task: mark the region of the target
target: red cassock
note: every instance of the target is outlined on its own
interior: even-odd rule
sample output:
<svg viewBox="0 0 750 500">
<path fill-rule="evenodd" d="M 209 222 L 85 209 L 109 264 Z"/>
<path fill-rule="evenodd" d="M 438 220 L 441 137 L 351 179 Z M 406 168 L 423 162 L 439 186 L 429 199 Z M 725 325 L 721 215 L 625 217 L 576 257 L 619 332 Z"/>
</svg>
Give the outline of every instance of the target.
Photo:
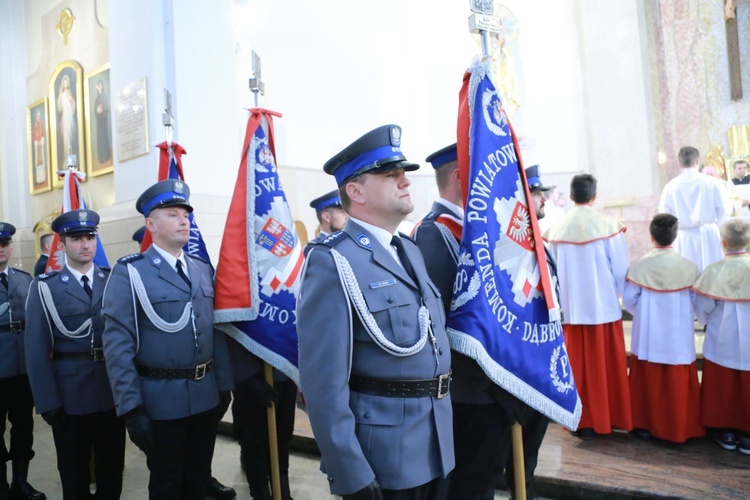
<svg viewBox="0 0 750 500">
<path fill-rule="evenodd" d="M 697 363 L 672 365 L 639 360 L 634 354 L 631 358 L 629 378 L 632 402 L 633 428 L 648 430 L 653 437 L 677 443 L 685 442 L 688 438 L 704 436 L 705 431 L 700 418 L 700 384 L 698 378 Z"/>
<path fill-rule="evenodd" d="M 567 324 L 563 325 L 565 341 L 574 377 L 582 402 L 583 410 L 579 428 L 593 428 L 597 434 L 610 434 L 613 428 L 628 430 L 633 429 L 631 412 L 630 393 L 627 372 L 627 360 L 625 350 L 622 321 L 618 320 L 614 322 L 594 325 L 577 325 Z"/>
<path fill-rule="evenodd" d="M 704 359 L 701 396 L 702 400 L 701 413 L 702 423 L 707 427 L 737 429 L 750 433 L 750 371 L 731 369 Z"/>
</svg>

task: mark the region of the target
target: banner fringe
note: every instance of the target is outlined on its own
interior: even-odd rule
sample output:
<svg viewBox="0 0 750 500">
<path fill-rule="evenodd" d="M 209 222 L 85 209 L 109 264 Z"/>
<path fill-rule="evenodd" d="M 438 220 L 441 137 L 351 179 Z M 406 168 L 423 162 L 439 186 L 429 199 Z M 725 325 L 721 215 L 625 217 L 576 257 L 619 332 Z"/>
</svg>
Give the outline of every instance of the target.
<svg viewBox="0 0 750 500">
<path fill-rule="evenodd" d="M 547 397 L 498 364 L 488 355 L 480 342 L 472 336 L 449 327 L 447 331 L 449 338 L 451 349 L 476 360 L 485 373 L 493 382 L 509 392 L 525 403 L 535 408 L 558 423 L 573 431 L 577 430 L 582 412 L 582 404 L 579 397 L 573 414 L 563 410 L 560 405 L 556 404 Z"/>
</svg>

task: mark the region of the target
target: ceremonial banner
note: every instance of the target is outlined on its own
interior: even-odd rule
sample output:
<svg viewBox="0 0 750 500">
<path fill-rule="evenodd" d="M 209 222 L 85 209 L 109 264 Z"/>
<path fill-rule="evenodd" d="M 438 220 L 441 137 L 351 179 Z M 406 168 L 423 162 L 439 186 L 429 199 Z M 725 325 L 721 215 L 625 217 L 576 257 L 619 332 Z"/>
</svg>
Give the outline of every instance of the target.
<svg viewBox="0 0 750 500">
<path fill-rule="evenodd" d="M 87 209 L 86 204 L 81 195 L 80 184 L 80 180 L 86 179 L 86 174 L 70 168 L 64 173 L 63 196 L 63 203 L 61 214 L 72 210 Z M 51 245 L 51 249 L 45 272 L 58 271 L 65 265 L 65 254 L 63 250 L 58 248 L 60 240 L 58 233 L 54 233 L 53 239 Z M 102 244 L 98 234 L 96 236 L 97 251 L 93 261 L 96 266 L 103 267 L 110 267 Z"/>
<path fill-rule="evenodd" d="M 292 216 L 277 171 L 272 117 L 282 115 L 260 108 L 254 108 L 250 112 L 237 180 L 222 241 L 215 284 L 214 320 L 220 328 L 254 354 L 264 360 L 299 384 L 296 324 L 296 300 L 299 290 L 299 277 L 304 259 Z"/>
<path fill-rule="evenodd" d="M 497 92 L 490 78 L 491 68 L 476 61 L 465 76 L 460 96 L 458 134 L 458 152 L 465 203 L 465 214 L 454 293 L 448 320 L 448 332 L 452 348 L 476 360 L 491 380 L 527 404 L 570 429 L 576 430 L 581 414 L 581 407 L 563 339 L 559 310 L 546 262 L 546 256 L 526 181 L 518 146 Z"/>
<path fill-rule="evenodd" d="M 177 179 L 185 181 L 181 158 L 187 151 L 180 145 L 173 142 L 162 142 L 156 146 L 161 150 L 158 175 L 158 181 L 169 179 Z M 198 226 L 193 212 L 189 213 L 190 231 L 189 239 L 182 250 L 187 254 L 199 258 L 208 262 L 213 271 L 213 266 L 209 257 L 204 240 Z M 141 252 L 145 252 L 152 243 L 151 235 L 149 231 L 145 231 L 144 237 L 141 243 Z"/>
</svg>

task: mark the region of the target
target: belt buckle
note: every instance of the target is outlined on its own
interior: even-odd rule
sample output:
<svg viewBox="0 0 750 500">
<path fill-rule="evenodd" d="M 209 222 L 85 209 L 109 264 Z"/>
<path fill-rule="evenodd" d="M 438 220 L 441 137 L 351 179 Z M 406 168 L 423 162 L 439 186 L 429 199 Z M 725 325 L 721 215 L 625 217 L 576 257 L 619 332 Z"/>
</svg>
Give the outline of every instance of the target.
<svg viewBox="0 0 750 500">
<path fill-rule="evenodd" d="M 451 378 L 451 372 L 446 373 L 438 376 L 437 399 L 441 399 L 448 395 Z"/>
<path fill-rule="evenodd" d="M 196 365 L 193 379 L 196 381 L 202 380 L 205 377 L 207 369 L 207 363 L 203 363 L 205 364 Z"/>
<path fill-rule="evenodd" d="M 92 353 L 93 361 L 97 362 L 101 362 L 105 360 L 104 359 L 103 348 L 93 348 Z"/>
<path fill-rule="evenodd" d="M 21 332 L 23 330 L 22 323 L 21 321 L 14 321 L 9 324 L 10 330 L 10 332 L 17 333 L 17 332 Z"/>
</svg>

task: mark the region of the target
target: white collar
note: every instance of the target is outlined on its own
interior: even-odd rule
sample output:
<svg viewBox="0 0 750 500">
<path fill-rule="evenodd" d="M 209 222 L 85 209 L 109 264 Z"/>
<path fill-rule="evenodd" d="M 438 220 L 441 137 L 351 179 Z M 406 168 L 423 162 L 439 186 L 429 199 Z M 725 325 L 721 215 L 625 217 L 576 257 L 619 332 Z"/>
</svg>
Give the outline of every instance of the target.
<svg viewBox="0 0 750 500">
<path fill-rule="evenodd" d="M 440 197 L 435 201 L 442 205 L 451 211 L 460 218 L 463 219 L 464 217 L 464 209 L 461 207 L 441 197 Z"/>
<path fill-rule="evenodd" d="M 682 167 L 682 171 L 681 174 L 688 175 L 698 174 L 699 172 L 697 167 Z"/>
<path fill-rule="evenodd" d="M 95 266 L 92 264 L 89 269 L 86 273 L 82 273 L 78 271 L 67 265 L 65 266 L 68 271 L 81 286 L 83 286 L 81 279 L 83 275 L 87 276 L 90 284 L 89 286 L 93 288 L 94 268 Z"/>
<path fill-rule="evenodd" d="M 361 226 L 367 230 L 384 248 L 390 251 L 391 245 L 391 241 L 394 234 L 380 227 L 371 224 L 350 216 L 350 220 Z"/>
<path fill-rule="evenodd" d="M 171 267 L 176 271 L 176 263 L 178 260 L 182 262 L 182 267 L 185 274 L 189 277 L 189 274 L 186 261 L 184 252 L 181 249 L 180 255 L 176 257 L 170 253 L 165 250 L 161 248 L 156 244 L 152 242 L 152 245 L 154 248 Z"/>
</svg>

